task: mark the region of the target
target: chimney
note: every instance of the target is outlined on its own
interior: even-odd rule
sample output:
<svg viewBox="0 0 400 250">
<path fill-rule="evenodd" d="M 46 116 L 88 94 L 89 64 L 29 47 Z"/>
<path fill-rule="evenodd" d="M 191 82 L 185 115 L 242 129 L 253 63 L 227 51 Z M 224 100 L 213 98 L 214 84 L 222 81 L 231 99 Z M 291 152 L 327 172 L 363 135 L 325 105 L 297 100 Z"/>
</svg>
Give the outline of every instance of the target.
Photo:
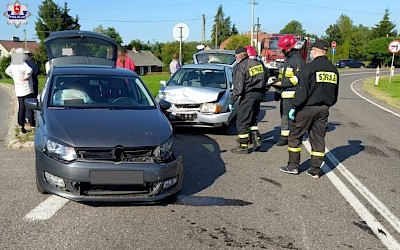
<svg viewBox="0 0 400 250">
<path fill-rule="evenodd" d="M 15 42 L 19 42 L 20 41 L 19 37 L 12 37 L 12 41 Z"/>
</svg>

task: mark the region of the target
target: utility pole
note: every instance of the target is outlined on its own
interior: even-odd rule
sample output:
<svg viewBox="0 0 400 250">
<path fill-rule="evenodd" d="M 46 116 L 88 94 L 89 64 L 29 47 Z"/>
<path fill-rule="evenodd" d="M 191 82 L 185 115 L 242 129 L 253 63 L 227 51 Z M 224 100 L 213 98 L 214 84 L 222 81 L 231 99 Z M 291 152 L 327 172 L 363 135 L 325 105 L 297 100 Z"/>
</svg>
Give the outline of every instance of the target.
<svg viewBox="0 0 400 250">
<path fill-rule="evenodd" d="M 205 16 L 203 13 L 202 18 L 203 21 L 202 22 L 202 43 L 204 46 L 205 42 Z"/>
<path fill-rule="evenodd" d="M 27 45 L 26 34 L 26 30 L 25 29 L 23 30 L 24 34 L 24 42 L 25 50 L 29 49 L 28 48 Z"/>
<path fill-rule="evenodd" d="M 261 24 L 259 22 L 259 16 L 257 19 L 257 23 L 255 27 L 256 27 L 256 42 L 255 46 L 256 44 L 256 49 L 259 55 L 260 53 L 258 43 L 258 35 L 260 30 L 260 26 Z"/>
<path fill-rule="evenodd" d="M 218 31 L 219 18 L 217 15 L 217 19 L 215 33 L 215 49 L 217 49 L 217 45 Z"/>
<path fill-rule="evenodd" d="M 253 46 L 253 39 L 254 33 L 253 35 L 254 27 L 254 5 L 256 5 L 258 4 L 254 1 L 256 0 L 252 0 L 251 4 L 252 6 L 252 12 L 251 27 L 251 40 L 250 45 Z"/>
</svg>

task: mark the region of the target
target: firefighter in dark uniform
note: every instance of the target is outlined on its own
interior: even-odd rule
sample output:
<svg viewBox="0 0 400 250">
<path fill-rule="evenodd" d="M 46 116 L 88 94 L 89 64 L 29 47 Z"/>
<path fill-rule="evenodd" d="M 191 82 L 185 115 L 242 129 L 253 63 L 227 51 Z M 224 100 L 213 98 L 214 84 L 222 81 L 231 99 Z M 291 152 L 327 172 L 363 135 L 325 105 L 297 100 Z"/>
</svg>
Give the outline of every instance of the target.
<svg viewBox="0 0 400 250">
<path fill-rule="evenodd" d="M 288 137 L 290 132 L 289 128 L 288 113 L 291 107 L 290 101 L 295 95 L 295 91 L 297 83 L 297 79 L 294 75 L 297 73 L 304 67 L 305 63 L 304 59 L 302 58 L 299 50 L 302 48 L 303 44 L 302 42 L 297 42 L 295 38 L 291 35 L 285 35 L 279 39 L 278 44 L 285 56 L 286 60 L 283 66 L 279 71 L 278 81 L 273 84 L 280 94 L 280 110 L 281 120 L 280 137 L 276 144 L 278 146 L 283 146 L 288 144 Z"/>
<path fill-rule="evenodd" d="M 281 171 L 292 174 L 298 174 L 298 170 L 300 162 L 300 158 L 302 139 L 303 135 L 308 131 L 311 148 L 311 166 L 306 173 L 315 178 L 320 178 L 320 169 L 324 161 L 325 149 L 325 139 L 326 129 L 329 113 L 329 107 L 333 105 L 337 102 L 339 83 L 339 75 L 337 69 L 328 59 L 326 55 L 328 48 L 328 44 L 322 40 L 318 40 L 311 47 L 310 57 L 313 61 L 307 64 L 297 76 L 299 81 L 296 91 L 296 96 L 291 100 L 292 107 L 289 112 L 288 118 L 291 120 L 291 131 L 289 135 L 288 149 L 289 153 L 289 160 L 288 165 L 281 168 Z"/>
<path fill-rule="evenodd" d="M 237 109 L 237 118 L 236 123 L 238 134 L 238 146 L 231 150 L 232 153 L 247 154 L 261 146 L 259 133 L 257 125 L 257 120 L 260 109 L 260 105 L 262 93 L 264 93 L 266 86 L 266 75 L 263 65 L 259 61 L 248 58 L 247 50 L 242 47 L 238 47 L 235 51 L 235 55 L 238 63 L 235 67 L 233 74 L 233 91 L 230 98 L 229 105 L 230 110 Z M 254 144 L 251 150 L 249 144 Z M 250 128 L 252 129 L 250 133 Z"/>
</svg>

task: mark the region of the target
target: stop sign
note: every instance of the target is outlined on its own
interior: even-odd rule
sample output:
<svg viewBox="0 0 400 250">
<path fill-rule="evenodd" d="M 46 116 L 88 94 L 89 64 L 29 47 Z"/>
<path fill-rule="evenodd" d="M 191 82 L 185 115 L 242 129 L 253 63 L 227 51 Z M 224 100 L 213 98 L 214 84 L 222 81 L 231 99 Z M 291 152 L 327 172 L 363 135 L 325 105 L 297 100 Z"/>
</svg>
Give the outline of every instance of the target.
<svg viewBox="0 0 400 250">
<path fill-rule="evenodd" d="M 336 48 L 336 42 L 334 41 L 332 41 L 331 46 L 331 48 Z"/>
</svg>

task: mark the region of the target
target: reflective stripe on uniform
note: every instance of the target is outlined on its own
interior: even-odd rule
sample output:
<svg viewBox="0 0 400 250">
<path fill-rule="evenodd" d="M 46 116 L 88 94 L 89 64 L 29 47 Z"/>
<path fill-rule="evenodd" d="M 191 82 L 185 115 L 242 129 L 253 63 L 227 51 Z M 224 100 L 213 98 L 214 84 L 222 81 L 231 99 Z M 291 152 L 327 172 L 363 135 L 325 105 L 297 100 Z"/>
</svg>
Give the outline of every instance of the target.
<svg viewBox="0 0 400 250">
<path fill-rule="evenodd" d="M 249 128 L 250 131 L 259 130 L 258 126 L 253 126 Z"/>
<path fill-rule="evenodd" d="M 290 82 L 295 86 L 298 84 L 298 80 L 297 76 L 292 76 L 294 77 L 289 78 Z"/>
<path fill-rule="evenodd" d="M 283 136 L 288 137 L 290 133 L 290 130 L 281 130 L 281 136 Z"/>
<path fill-rule="evenodd" d="M 283 98 L 287 98 L 285 99 L 290 98 L 294 98 L 295 96 L 295 91 L 284 91 L 281 93 L 281 97 Z"/>
<path fill-rule="evenodd" d="M 301 152 L 301 147 L 294 148 L 292 147 L 288 147 L 288 151 L 291 152 L 295 152 L 293 153 L 300 152 Z"/>
<path fill-rule="evenodd" d="M 325 155 L 324 152 L 320 152 L 312 151 L 311 152 L 310 154 L 314 156 L 323 157 Z"/>
<path fill-rule="evenodd" d="M 289 68 L 286 68 L 285 72 L 285 76 L 289 78 L 293 77 L 294 76 L 294 72 L 293 68 L 287 67 Z"/>
<path fill-rule="evenodd" d="M 248 138 L 249 136 L 249 134 L 238 134 L 238 137 L 241 139 Z"/>
</svg>

